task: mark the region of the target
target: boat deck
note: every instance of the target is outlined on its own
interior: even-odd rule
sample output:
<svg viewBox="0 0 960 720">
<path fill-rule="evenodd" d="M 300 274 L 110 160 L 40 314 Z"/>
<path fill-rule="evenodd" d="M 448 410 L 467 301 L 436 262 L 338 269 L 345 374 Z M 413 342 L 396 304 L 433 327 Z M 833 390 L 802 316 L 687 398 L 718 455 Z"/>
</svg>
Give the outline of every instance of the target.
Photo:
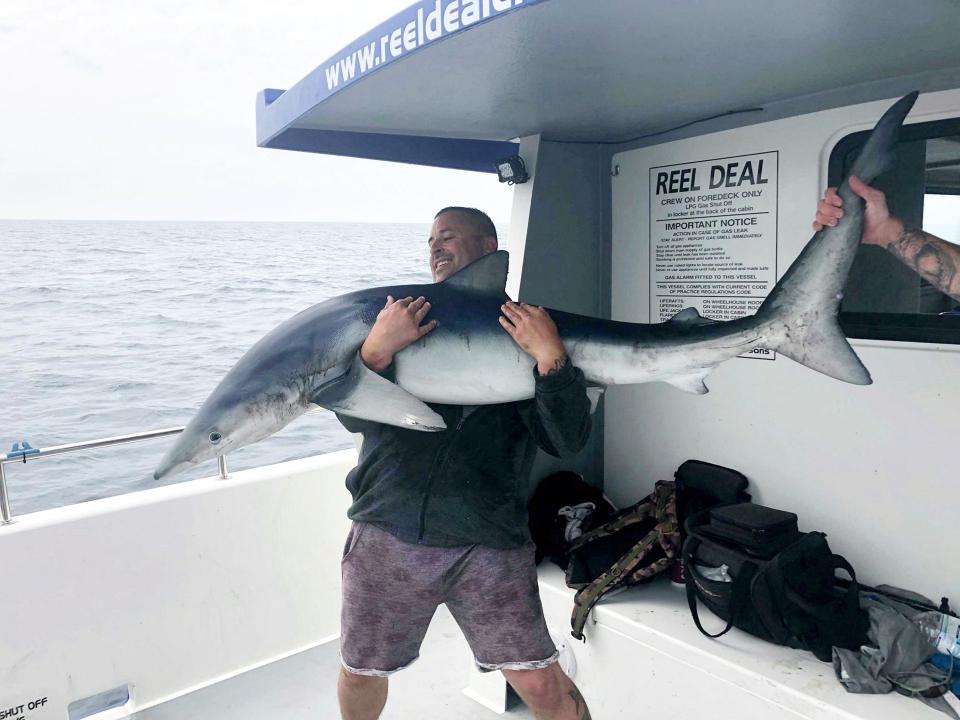
<svg viewBox="0 0 960 720">
<path fill-rule="evenodd" d="M 238 717 L 282 718 L 286 720 L 313 720 L 339 717 L 336 682 L 340 665 L 337 642 L 331 642 L 226 680 L 154 707 L 134 713 L 129 720 L 234 720 Z M 382 716 L 383 720 L 417 718 L 457 718 L 461 720 L 490 720 L 498 715 L 461 693 L 467 682 L 472 660 L 468 646 L 445 606 L 440 607 L 429 629 L 422 648 L 420 659 L 407 669 L 391 677 L 388 702 Z M 513 720 L 532 719 L 534 715 L 516 698 L 503 717 Z"/>
</svg>

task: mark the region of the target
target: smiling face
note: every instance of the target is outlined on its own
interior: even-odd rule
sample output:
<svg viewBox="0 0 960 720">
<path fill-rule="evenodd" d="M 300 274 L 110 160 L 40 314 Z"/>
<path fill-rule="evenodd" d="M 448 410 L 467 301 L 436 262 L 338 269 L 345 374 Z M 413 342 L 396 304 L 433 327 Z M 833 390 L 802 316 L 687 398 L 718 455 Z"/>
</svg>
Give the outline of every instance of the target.
<svg viewBox="0 0 960 720">
<path fill-rule="evenodd" d="M 429 239 L 430 267 L 434 282 L 440 282 L 481 257 L 497 250 L 497 241 L 495 237 L 483 233 L 477 221 L 468 214 L 453 210 L 441 214 L 434 221 Z"/>
</svg>

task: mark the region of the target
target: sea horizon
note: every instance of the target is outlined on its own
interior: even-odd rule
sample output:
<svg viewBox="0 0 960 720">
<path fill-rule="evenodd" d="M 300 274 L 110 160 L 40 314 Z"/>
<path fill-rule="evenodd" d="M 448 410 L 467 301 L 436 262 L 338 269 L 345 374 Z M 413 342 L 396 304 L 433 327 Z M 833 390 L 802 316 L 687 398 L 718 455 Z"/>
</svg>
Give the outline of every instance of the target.
<svg viewBox="0 0 960 720">
<path fill-rule="evenodd" d="M 0 374 L 0 395 L 7 401 L 0 417 L 0 442 L 5 451 L 24 439 L 36 448 L 184 425 L 231 366 L 265 333 L 302 309 L 345 292 L 378 285 L 432 283 L 427 261 L 428 223 L 365 223 L 330 221 L 260 221 L 14 220 L 0 220 L 0 235 L 6 248 L 15 248 L 18 271 L 8 271 L 0 301 L 0 345 L 5 371 Z M 173 437 L 34 460 L 5 466 L 14 515 L 216 474 L 213 460 L 158 484 L 151 475 Z M 331 413 L 322 411 L 302 416 L 274 436 L 228 456 L 231 471 L 352 447 L 352 438 Z"/>
</svg>

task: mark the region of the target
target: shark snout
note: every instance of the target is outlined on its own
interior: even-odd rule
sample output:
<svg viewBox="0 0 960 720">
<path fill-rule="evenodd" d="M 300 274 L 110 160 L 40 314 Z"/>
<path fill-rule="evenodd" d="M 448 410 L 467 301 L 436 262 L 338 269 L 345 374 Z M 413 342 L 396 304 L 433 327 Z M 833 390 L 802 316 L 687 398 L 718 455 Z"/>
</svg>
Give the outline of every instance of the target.
<svg viewBox="0 0 960 720">
<path fill-rule="evenodd" d="M 176 474 L 184 470 L 191 464 L 189 461 L 175 457 L 171 457 L 171 453 L 168 453 L 163 459 L 153 474 L 154 480 L 160 480 L 165 477 Z"/>
<path fill-rule="evenodd" d="M 158 480 L 181 472 L 190 466 L 215 457 L 217 451 L 212 448 L 207 440 L 207 434 L 188 426 L 180 435 L 174 444 L 163 457 L 153 474 L 154 479 Z"/>
</svg>

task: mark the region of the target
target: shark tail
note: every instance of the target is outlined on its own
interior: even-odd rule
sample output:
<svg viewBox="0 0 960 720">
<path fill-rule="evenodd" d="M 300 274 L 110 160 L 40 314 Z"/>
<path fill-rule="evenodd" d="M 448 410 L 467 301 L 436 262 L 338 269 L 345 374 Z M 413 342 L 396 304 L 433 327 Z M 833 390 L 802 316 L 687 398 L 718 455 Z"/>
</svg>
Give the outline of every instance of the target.
<svg viewBox="0 0 960 720">
<path fill-rule="evenodd" d="M 844 286 L 862 236 L 863 201 L 851 191 L 845 179 L 838 191 L 844 200 L 845 215 L 837 225 L 817 232 L 771 292 L 757 312 L 766 346 L 812 369 L 845 382 L 867 386 L 872 381 L 869 373 L 847 340 L 837 318 Z M 919 94 L 913 92 L 902 98 L 887 110 L 878 122 L 851 169 L 851 173 L 868 184 L 893 166 L 899 129 Z"/>
<path fill-rule="evenodd" d="M 778 341 L 765 344 L 769 348 L 775 350 L 803 365 L 833 378 L 856 385 L 868 385 L 872 383 L 871 375 L 849 343 L 842 329 L 835 318 L 826 319 L 818 318 L 816 322 L 809 324 L 797 323 L 786 328 Z"/>
<path fill-rule="evenodd" d="M 915 91 L 904 96 L 888 109 L 877 123 L 859 154 L 849 174 L 856 176 L 869 185 L 881 174 L 893 168 L 895 161 L 895 150 L 901 127 L 907 115 L 917 100 L 919 93 Z"/>
</svg>

